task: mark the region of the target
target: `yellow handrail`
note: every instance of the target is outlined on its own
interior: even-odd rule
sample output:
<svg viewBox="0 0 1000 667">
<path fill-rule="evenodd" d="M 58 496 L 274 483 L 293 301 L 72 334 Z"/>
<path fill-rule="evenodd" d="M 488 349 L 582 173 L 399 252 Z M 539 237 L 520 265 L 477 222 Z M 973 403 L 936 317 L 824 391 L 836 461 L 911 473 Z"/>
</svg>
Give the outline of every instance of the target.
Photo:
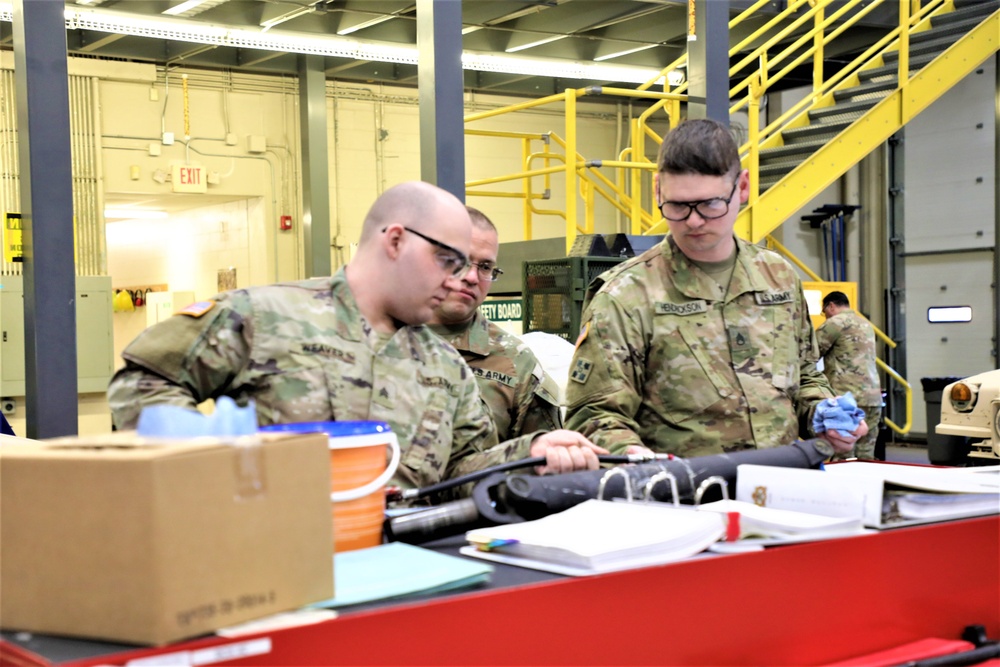
<svg viewBox="0 0 1000 667">
<path fill-rule="evenodd" d="M 885 372 L 905 388 L 905 410 L 906 420 L 903 426 L 899 426 L 886 416 L 885 420 L 886 424 L 893 430 L 901 434 L 905 434 L 909 432 L 912 427 L 912 386 L 894 370 L 886 364 L 880 359 L 876 358 L 876 364 Z"/>
</svg>

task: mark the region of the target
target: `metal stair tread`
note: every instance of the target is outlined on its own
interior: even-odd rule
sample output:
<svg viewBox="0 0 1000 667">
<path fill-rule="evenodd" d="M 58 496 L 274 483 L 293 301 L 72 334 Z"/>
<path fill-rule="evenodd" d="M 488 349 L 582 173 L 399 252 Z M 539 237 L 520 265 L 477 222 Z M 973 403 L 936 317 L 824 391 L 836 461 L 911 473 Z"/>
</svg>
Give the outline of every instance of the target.
<svg viewBox="0 0 1000 667">
<path fill-rule="evenodd" d="M 805 142 L 790 144 L 786 144 L 782 146 L 763 150 L 760 153 L 760 160 L 762 164 L 767 160 L 786 157 L 788 155 L 807 154 L 811 154 L 826 144 L 827 140 L 818 140 L 820 141 Z M 782 164 L 782 162 L 773 162 L 772 165 Z"/>
<path fill-rule="evenodd" d="M 809 110 L 808 115 L 810 121 L 817 120 L 831 120 L 838 116 L 865 111 L 876 104 L 878 100 L 871 100 L 865 99 L 851 102 L 843 103 L 817 109 Z"/>
<path fill-rule="evenodd" d="M 834 92 L 834 99 L 839 102 L 840 101 L 874 93 L 886 92 L 897 87 L 896 80 L 888 80 L 884 81 L 869 82 L 856 86 L 839 90 Z"/>
<path fill-rule="evenodd" d="M 898 71 L 898 64 L 886 65 L 858 72 L 859 79 L 866 82 L 879 77 L 886 76 L 892 76 L 894 81 Z M 922 68 L 923 66 L 932 61 L 937 54 L 932 53 L 928 54 L 924 54 L 916 58 L 911 58 L 909 63 L 911 74 Z"/>
<path fill-rule="evenodd" d="M 764 165 L 760 165 L 759 169 L 759 173 L 762 178 L 766 176 L 772 176 L 776 175 L 781 176 L 791 171 L 799 165 L 803 161 L 799 159 L 800 160 L 793 160 Z"/>
<path fill-rule="evenodd" d="M 791 143 L 799 144 L 804 143 L 803 139 L 809 139 L 818 136 L 838 134 L 855 120 L 862 115 L 859 113 L 847 118 L 840 118 L 831 122 L 819 122 L 799 127 L 787 129 L 781 133 L 787 145 Z"/>
<path fill-rule="evenodd" d="M 942 38 L 920 43 L 916 45 L 911 44 L 910 53 L 911 57 L 931 53 L 941 53 L 949 47 L 953 45 L 957 40 L 956 35 L 949 35 Z M 898 62 L 898 51 L 890 51 L 883 54 L 883 60 L 887 62 Z"/>
</svg>

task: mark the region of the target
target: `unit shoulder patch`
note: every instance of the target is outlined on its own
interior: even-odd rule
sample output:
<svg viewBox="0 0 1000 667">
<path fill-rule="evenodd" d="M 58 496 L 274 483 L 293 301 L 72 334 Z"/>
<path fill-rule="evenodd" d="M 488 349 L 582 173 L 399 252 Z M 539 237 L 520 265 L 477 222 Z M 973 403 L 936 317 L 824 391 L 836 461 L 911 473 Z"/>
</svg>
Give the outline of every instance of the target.
<svg viewBox="0 0 1000 667">
<path fill-rule="evenodd" d="M 593 364 L 589 359 L 581 358 L 577 359 L 570 374 L 570 378 L 574 381 L 582 384 L 586 383 L 593 368 Z"/>
</svg>

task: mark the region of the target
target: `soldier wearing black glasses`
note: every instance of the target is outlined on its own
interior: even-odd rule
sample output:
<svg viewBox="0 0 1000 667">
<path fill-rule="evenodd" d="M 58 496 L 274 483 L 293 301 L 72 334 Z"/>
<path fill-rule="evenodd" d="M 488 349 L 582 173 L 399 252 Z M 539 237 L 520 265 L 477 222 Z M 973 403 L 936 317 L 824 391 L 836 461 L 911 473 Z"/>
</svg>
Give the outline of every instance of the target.
<svg viewBox="0 0 1000 667">
<path fill-rule="evenodd" d="M 737 145 L 727 128 L 712 120 L 687 120 L 668 133 L 660 149 L 653 194 L 671 232 L 661 244 L 601 275 L 591 286 L 592 298 L 585 312 L 567 387 L 567 425 L 615 453 L 645 449 L 687 457 L 787 444 L 801 437 L 814 437 L 810 418 L 817 403 L 834 395 L 825 377 L 815 368 L 819 353 L 800 281 L 791 265 L 778 255 L 734 236 L 734 228 L 740 206 L 749 196 L 749 173 L 741 168 Z M 854 433 L 822 432 L 832 451 L 846 452 L 868 430 L 863 421 Z"/>
<path fill-rule="evenodd" d="M 399 438 L 402 456 L 394 482 L 404 488 L 422 487 L 513 459 L 544 455 L 555 473 L 589 466 L 579 450 L 593 448 L 581 434 L 568 431 L 536 433 L 502 443 L 481 399 L 477 384 L 460 355 L 423 325 L 454 290 L 458 290 L 470 264 L 471 223 L 463 204 L 451 194 L 427 183 L 411 182 L 387 190 L 373 205 L 365 219 L 357 252 L 349 265 L 331 277 L 238 289 L 192 304 L 143 333 L 122 352 L 127 365 L 114 376 L 107 395 L 117 428 L 134 428 L 143 406 L 162 402 L 190 408 L 225 394 L 243 405 L 253 399 L 260 425 L 314 421 L 372 420 L 387 422 Z"/>
</svg>

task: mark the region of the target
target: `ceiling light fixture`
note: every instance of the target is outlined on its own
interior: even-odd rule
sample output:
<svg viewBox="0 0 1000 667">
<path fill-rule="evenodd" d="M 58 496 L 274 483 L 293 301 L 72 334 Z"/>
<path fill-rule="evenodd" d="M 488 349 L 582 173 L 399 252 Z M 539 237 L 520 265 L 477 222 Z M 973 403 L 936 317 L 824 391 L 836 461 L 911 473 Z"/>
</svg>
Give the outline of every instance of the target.
<svg viewBox="0 0 1000 667">
<path fill-rule="evenodd" d="M 657 77 L 660 73 L 659 69 L 644 67 L 635 67 L 613 64 L 601 64 L 550 58 L 532 58 L 482 52 L 465 51 L 462 55 L 463 68 L 470 70 L 570 79 L 619 82 L 641 84 Z"/>
<path fill-rule="evenodd" d="M 171 7 L 168 9 L 163 11 L 162 14 L 167 15 L 175 16 L 183 14 L 190 10 L 194 9 L 207 2 L 209 0 L 186 0 L 186 1 Z"/>
<path fill-rule="evenodd" d="M 67 28 L 212 45 L 344 58 L 348 59 L 416 65 L 418 61 L 418 49 L 414 46 L 332 36 L 313 37 L 288 31 L 243 29 L 222 25 L 201 23 L 163 16 L 140 18 L 130 14 L 103 9 L 66 7 L 65 15 Z M 531 58 L 513 55 L 471 51 L 463 51 L 462 66 L 468 70 L 535 76 L 642 84 L 660 75 L 657 68 L 575 61 L 557 58 Z M 13 6 L 8 2 L 0 2 L 0 20 L 11 22 Z"/>
<path fill-rule="evenodd" d="M 566 35 L 549 35 L 521 44 L 517 44 L 504 49 L 508 53 L 513 53 L 549 43 L 560 40 L 568 36 Z"/>
<path fill-rule="evenodd" d="M 373 18 L 342 29 L 337 30 L 337 34 L 343 36 L 380 24 L 393 18 L 398 18 L 394 15 L 387 15 Z"/>
<path fill-rule="evenodd" d="M 136 219 L 148 220 L 165 219 L 169 217 L 167 211 L 144 209 L 107 208 L 103 211 L 105 219 L 129 220 Z"/>
<path fill-rule="evenodd" d="M 601 55 L 594 58 L 594 62 L 602 62 L 611 59 L 627 55 L 649 49 L 658 46 L 658 44 L 644 44 Z"/>
</svg>

